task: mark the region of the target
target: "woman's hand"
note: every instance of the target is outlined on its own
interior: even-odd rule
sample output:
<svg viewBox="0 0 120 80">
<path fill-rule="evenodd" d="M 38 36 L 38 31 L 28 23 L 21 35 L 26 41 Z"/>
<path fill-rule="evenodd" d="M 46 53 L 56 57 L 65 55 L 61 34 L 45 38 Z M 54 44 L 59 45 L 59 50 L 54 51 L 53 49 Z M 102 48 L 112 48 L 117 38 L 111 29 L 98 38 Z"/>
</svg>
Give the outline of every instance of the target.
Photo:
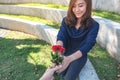
<svg viewBox="0 0 120 80">
<path fill-rule="evenodd" d="M 56 71 L 56 72 L 60 73 L 66 69 L 72 61 L 71 57 L 68 56 L 67 58 L 65 55 L 62 63 L 62 68 Z"/>
<path fill-rule="evenodd" d="M 64 58 L 62 64 L 62 68 L 56 71 L 59 73 L 60 73 L 66 69 L 72 61 L 73 61 L 81 57 L 82 57 L 82 52 L 79 50 L 77 51 L 71 55 L 70 55 L 66 57 L 64 55 Z"/>
<path fill-rule="evenodd" d="M 53 80 L 54 79 L 53 75 L 55 71 L 59 70 L 62 66 L 60 64 L 59 66 L 51 67 L 53 68 L 48 68 L 40 79 L 41 80 Z"/>
</svg>

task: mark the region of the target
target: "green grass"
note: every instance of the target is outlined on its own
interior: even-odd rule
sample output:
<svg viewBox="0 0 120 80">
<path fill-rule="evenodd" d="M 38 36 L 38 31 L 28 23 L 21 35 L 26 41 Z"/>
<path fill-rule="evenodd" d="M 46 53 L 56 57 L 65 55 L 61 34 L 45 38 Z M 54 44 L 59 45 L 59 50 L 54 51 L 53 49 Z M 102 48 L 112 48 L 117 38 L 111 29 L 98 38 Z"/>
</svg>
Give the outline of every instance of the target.
<svg viewBox="0 0 120 80">
<path fill-rule="evenodd" d="M 44 19 L 39 17 L 31 16 L 19 15 L 5 14 L 0 14 L 0 16 L 5 16 L 9 17 L 22 19 L 27 20 L 33 21 L 36 22 L 43 23 L 47 25 L 51 26 L 57 29 L 59 29 L 60 23 L 56 23 L 52 21 Z"/>
<path fill-rule="evenodd" d="M 45 70 L 50 64 L 50 60 L 51 58 L 50 54 L 51 50 L 51 45 L 50 45 L 44 41 L 40 40 L 33 36 L 19 32 L 13 31 L 9 31 L 7 35 L 4 38 L 0 38 L 0 74 L 0 79 L 3 80 L 38 80 L 40 76 L 41 77 Z M 92 61 L 93 65 L 95 68 L 99 76 L 100 80 L 118 80 L 118 75 L 120 75 L 120 65 L 112 58 L 109 55 L 106 51 L 106 50 L 101 48 L 97 43 L 94 48 L 90 51 L 89 56 L 90 60 Z"/>
<path fill-rule="evenodd" d="M 102 11 L 98 10 L 94 10 L 93 13 L 93 15 L 99 16 L 104 18 L 109 19 L 113 21 L 118 22 L 120 23 L 120 14 L 119 14 L 112 12 Z"/>
<path fill-rule="evenodd" d="M 4 38 L 0 38 L 0 69 L 0 80 L 38 80 L 39 78 L 44 72 L 47 66 L 48 67 L 50 64 L 50 53 L 48 52 L 51 52 L 51 46 L 47 43 L 45 41 L 39 40 L 36 38 L 30 35 L 18 32 L 12 31 L 10 31 Z"/>
<path fill-rule="evenodd" d="M 95 68 L 100 79 L 101 80 L 118 80 L 118 77 L 120 80 L 120 77 L 117 75 L 120 75 L 120 64 L 108 54 L 106 50 L 101 47 L 100 47 L 97 43 L 91 51 L 90 50 L 89 57 L 90 59 Z"/>
<path fill-rule="evenodd" d="M 16 5 L 23 6 L 35 6 L 46 7 L 53 8 L 57 8 L 66 10 L 68 7 L 62 5 L 54 4 L 46 4 L 34 3 L 28 3 L 24 4 L 18 4 Z"/>
</svg>

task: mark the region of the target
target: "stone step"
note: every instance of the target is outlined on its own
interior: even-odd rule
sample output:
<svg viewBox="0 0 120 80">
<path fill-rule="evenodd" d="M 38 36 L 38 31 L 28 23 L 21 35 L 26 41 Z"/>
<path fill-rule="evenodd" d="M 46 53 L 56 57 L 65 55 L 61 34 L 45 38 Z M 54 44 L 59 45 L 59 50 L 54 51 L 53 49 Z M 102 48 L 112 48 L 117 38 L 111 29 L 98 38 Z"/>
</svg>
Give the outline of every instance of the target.
<svg viewBox="0 0 120 80">
<path fill-rule="evenodd" d="M 66 10 L 51 8 L 44 7 L 32 6 L 23 6 L 9 5 L 0 5 L 0 13 L 3 14 L 1 13 L 5 14 L 3 13 L 8 14 L 13 14 L 24 15 L 33 16 L 40 17 L 46 19 L 51 20 L 55 22 L 60 23 L 63 17 L 65 17 L 67 12 Z"/>
<path fill-rule="evenodd" d="M 50 4 L 56 4 L 63 5 L 67 6 L 68 5 L 70 0 L 0 0 L 0 3 L 9 4 L 13 4 L 26 3 L 37 3 Z"/>
</svg>

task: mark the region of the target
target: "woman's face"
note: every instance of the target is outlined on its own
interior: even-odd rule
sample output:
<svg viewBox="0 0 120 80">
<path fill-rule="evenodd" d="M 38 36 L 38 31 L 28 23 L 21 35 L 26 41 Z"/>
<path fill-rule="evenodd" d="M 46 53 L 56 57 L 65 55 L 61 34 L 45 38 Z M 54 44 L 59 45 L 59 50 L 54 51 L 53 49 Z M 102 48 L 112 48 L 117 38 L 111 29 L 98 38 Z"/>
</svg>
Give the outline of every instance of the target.
<svg viewBox="0 0 120 80">
<path fill-rule="evenodd" d="M 74 14 L 76 17 L 76 18 L 81 19 L 84 14 L 85 14 L 87 5 L 86 6 L 86 2 L 83 0 L 76 0 L 75 4 L 73 6 L 72 10 Z"/>
</svg>

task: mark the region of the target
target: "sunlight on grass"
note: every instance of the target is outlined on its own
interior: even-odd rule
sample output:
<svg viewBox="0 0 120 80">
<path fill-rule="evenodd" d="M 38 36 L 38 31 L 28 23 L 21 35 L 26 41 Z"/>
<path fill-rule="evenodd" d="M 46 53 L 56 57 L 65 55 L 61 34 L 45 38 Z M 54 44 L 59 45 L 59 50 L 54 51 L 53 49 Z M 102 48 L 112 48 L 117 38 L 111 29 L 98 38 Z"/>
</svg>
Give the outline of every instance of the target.
<svg viewBox="0 0 120 80">
<path fill-rule="evenodd" d="M 90 61 L 91 59 L 92 63 L 94 66 L 97 72 L 100 79 L 101 80 L 118 80 L 118 76 L 120 73 L 120 69 L 118 68 L 119 66 L 119 64 L 115 59 L 111 58 L 111 57 L 106 50 L 101 47 L 100 47 L 97 43 L 91 51 L 90 51 L 89 55 Z"/>
<path fill-rule="evenodd" d="M 0 79 L 4 80 L 6 78 L 10 80 L 38 80 L 41 75 L 42 77 L 42 75 L 47 67 L 49 66 L 51 62 L 50 61 L 51 57 L 50 55 L 51 49 L 51 45 L 50 45 L 44 41 L 40 40 L 35 37 L 31 35 L 26 34 L 19 32 L 13 31 L 9 31 L 9 32 L 4 38 L 0 38 L 0 51 L 2 55 L 0 57 Z M 101 48 L 98 44 L 96 44 L 93 49 L 89 52 L 89 57 L 92 62 L 92 63 L 96 70 L 100 79 L 101 80 L 118 80 L 118 75 L 120 74 L 120 70 L 119 65 L 114 59 L 110 57 L 108 53 L 107 53 L 105 49 Z"/>
<path fill-rule="evenodd" d="M 55 8 L 67 10 L 69 8 L 67 7 L 62 5 L 54 4 L 46 4 L 34 3 L 28 3 L 24 4 L 18 4 L 16 5 L 23 6 L 37 6 L 44 7 Z"/>
<path fill-rule="evenodd" d="M 104 18 L 112 20 L 120 23 L 120 14 L 119 14 L 112 12 L 102 11 L 98 10 L 94 10 L 93 13 L 93 15 L 99 16 Z"/>
<path fill-rule="evenodd" d="M 51 49 L 51 45 L 47 43 L 44 41 L 40 40 L 33 36 L 28 34 L 20 33 L 22 32 L 12 31 L 8 31 L 8 33 L 4 38 L 0 38 L 0 55 L 1 53 L 0 60 L 0 79 L 3 80 L 34 80 L 38 80 L 42 75 L 47 67 L 50 65 L 50 60 L 51 58 L 50 53 Z"/>
</svg>

